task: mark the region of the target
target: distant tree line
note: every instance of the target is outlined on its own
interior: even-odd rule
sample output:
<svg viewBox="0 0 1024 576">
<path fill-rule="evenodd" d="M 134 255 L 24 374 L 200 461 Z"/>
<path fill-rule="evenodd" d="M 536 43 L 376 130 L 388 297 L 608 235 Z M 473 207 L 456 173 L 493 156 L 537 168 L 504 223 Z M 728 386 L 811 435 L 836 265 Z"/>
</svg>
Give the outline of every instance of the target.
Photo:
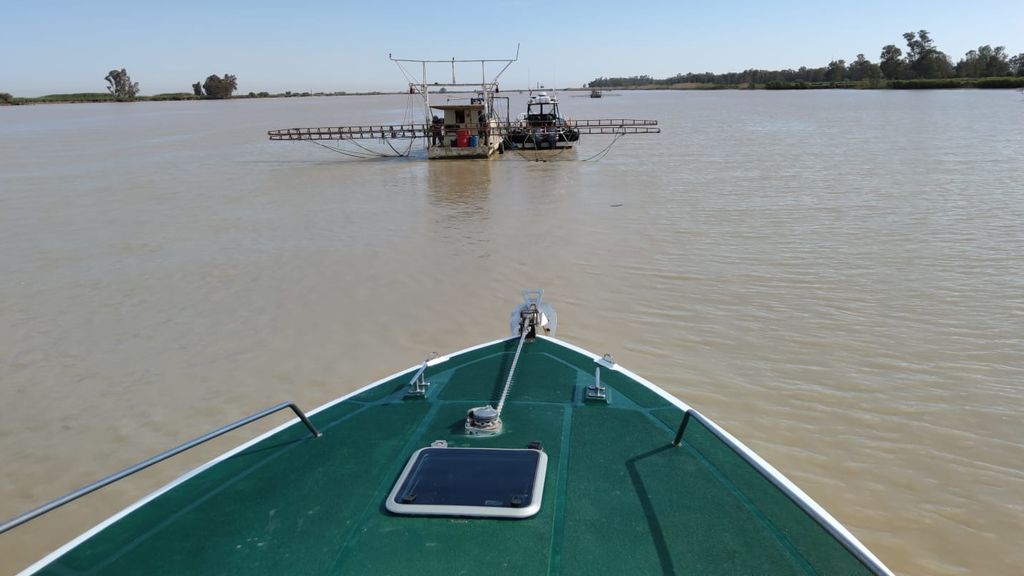
<svg viewBox="0 0 1024 576">
<path fill-rule="evenodd" d="M 194 96 L 216 99 L 230 98 L 237 87 L 237 77 L 228 73 L 221 77 L 215 74 L 207 77 L 206 81 L 202 84 L 198 82 L 192 85 Z M 109 83 L 108 91 L 117 101 L 126 101 L 135 100 L 139 91 L 139 83 L 133 83 L 127 71 L 123 68 L 119 70 L 111 70 L 104 79 Z M 173 95 L 164 95 L 164 99 L 172 99 L 168 97 Z"/>
<path fill-rule="evenodd" d="M 7 93 L 0 93 L 0 104 L 14 105 L 35 102 L 96 102 L 150 100 L 181 100 L 198 98 L 230 98 L 237 87 L 237 77 L 228 73 L 222 77 L 215 75 L 208 76 L 204 83 L 193 83 L 193 93 L 172 93 L 141 97 L 139 95 L 139 84 L 133 81 L 125 68 L 110 70 L 104 79 L 108 84 L 106 93 L 90 93 L 56 94 L 33 98 L 16 98 Z M 261 92 L 258 96 L 271 96 L 265 92 Z M 249 97 L 257 97 L 255 93 L 250 93 Z"/>
<path fill-rule="evenodd" d="M 891 87 L 906 87 L 907 82 L 927 80 L 1000 78 L 1005 77 L 1024 77 L 1024 52 L 1011 57 L 1002 45 L 994 48 L 987 44 L 969 52 L 954 65 L 948 56 L 937 48 L 927 29 L 916 32 L 907 32 L 903 36 L 907 49 L 906 54 L 894 44 L 883 46 L 877 63 L 873 63 L 860 53 L 854 61 L 849 63 L 842 59 L 832 61 L 826 66 L 815 68 L 801 67 L 796 70 L 763 70 L 755 69 L 719 74 L 709 72 L 680 74 L 665 79 L 656 79 L 647 75 L 607 78 L 602 77 L 588 83 L 589 88 L 667 87 L 688 84 L 710 87 L 719 86 L 736 86 L 795 87 L 824 83 L 853 86 L 858 85 L 880 86 L 885 79 Z M 1024 85 L 1017 81 L 1004 82 L 1007 87 Z M 964 85 L 956 81 L 948 84 L 952 87 Z M 932 87 L 945 87 L 932 84 L 920 83 Z M 991 81 L 986 84 L 1000 84 Z"/>
<path fill-rule="evenodd" d="M 75 93 L 53 94 L 36 97 L 18 97 L 5 93 L 0 93 L 0 106 L 7 105 L 37 104 L 46 103 L 82 103 L 117 102 L 115 96 L 107 92 L 94 92 L 92 93 Z M 384 94 L 381 92 L 351 93 L 341 91 L 335 92 L 294 92 L 270 93 L 262 90 L 261 92 L 250 92 L 242 98 L 276 98 L 299 97 L 332 97 L 352 95 L 375 95 Z M 197 100 L 206 96 L 198 97 L 191 92 L 164 93 L 145 96 L 136 96 L 135 101 L 166 101 Z M 236 94 L 233 98 L 239 98 Z"/>
</svg>

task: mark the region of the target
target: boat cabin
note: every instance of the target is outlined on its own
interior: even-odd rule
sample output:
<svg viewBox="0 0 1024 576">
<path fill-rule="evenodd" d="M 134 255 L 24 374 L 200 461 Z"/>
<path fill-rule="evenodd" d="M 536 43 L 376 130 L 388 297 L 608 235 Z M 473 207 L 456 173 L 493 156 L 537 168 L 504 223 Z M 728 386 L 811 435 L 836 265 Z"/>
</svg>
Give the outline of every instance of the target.
<svg viewBox="0 0 1024 576">
<path fill-rule="evenodd" d="M 570 149 L 579 138 L 580 133 L 572 124 L 560 116 L 557 98 L 542 92 L 536 95 L 531 96 L 527 104 L 527 111 L 519 115 L 518 125 L 512 128 L 507 135 L 507 140 L 511 146 L 523 149 Z"/>
<path fill-rule="evenodd" d="M 527 111 L 524 119 L 529 127 L 548 127 L 558 125 L 562 120 L 559 114 L 557 98 L 549 96 L 543 92 L 538 95 L 531 97 L 527 105 Z"/>
<path fill-rule="evenodd" d="M 491 124 L 488 118 L 486 107 L 482 99 L 474 98 L 468 103 L 450 103 L 431 106 L 433 113 L 428 149 L 430 158 L 440 157 L 468 158 L 489 156 L 492 151 Z"/>
</svg>

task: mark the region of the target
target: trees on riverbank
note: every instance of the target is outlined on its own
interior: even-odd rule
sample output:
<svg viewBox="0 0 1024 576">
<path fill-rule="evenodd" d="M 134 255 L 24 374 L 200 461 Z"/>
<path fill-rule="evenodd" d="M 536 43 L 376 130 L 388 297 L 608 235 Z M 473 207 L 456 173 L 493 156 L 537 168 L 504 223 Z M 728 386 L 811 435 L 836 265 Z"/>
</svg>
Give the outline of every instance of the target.
<svg viewBox="0 0 1024 576">
<path fill-rule="evenodd" d="M 202 87 L 206 97 L 216 99 L 230 98 L 237 87 L 237 80 L 236 76 L 230 74 L 226 74 L 222 77 L 214 74 L 209 76 L 203 84 Z M 197 89 L 198 82 L 192 86 L 197 95 L 201 95 Z"/>
<path fill-rule="evenodd" d="M 127 101 L 134 100 L 139 91 L 139 86 L 137 82 L 133 83 L 125 68 L 118 70 L 111 70 L 104 79 L 109 83 L 108 91 L 117 101 Z"/>
<path fill-rule="evenodd" d="M 949 57 L 938 48 L 927 29 L 903 34 L 907 53 L 894 44 L 882 46 L 878 63 L 873 63 L 861 53 L 849 64 L 844 60 L 834 60 L 824 67 L 777 70 L 761 70 L 755 69 L 718 74 L 708 72 L 680 74 L 665 79 L 655 79 L 647 75 L 612 78 L 599 78 L 587 84 L 589 88 L 685 87 L 698 88 L 763 86 L 767 88 L 834 87 L 909 87 L 901 84 L 912 81 L 924 87 L 932 80 L 932 87 L 988 86 L 997 83 L 976 81 L 976 79 L 1016 77 L 1002 83 L 1009 87 L 1024 86 L 1024 52 L 1010 58 L 1004 46 L 993 47 L 986 45 L 970 51 L 954 65 Z"/>
</svg>

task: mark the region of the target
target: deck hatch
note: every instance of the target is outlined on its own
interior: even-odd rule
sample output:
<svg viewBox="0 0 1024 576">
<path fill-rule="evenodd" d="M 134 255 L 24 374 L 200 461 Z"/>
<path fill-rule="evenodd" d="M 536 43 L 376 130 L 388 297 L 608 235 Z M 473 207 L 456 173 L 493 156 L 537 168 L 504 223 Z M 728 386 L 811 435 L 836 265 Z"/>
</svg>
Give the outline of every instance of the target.
<svg viewBox="0 0 1024 576">
<path fill-rule="evenodd" d="M 393 513 L 407 515 L 489 517 L 496 518 L 525 518 L 535 515 L 540 509 L 546 472 L 547 456 L 543 451 L 531 449 L 502 449 L 427 447 L 419 450 L 411 457 L 387 499 L 386 508 Z"/>
</svg>

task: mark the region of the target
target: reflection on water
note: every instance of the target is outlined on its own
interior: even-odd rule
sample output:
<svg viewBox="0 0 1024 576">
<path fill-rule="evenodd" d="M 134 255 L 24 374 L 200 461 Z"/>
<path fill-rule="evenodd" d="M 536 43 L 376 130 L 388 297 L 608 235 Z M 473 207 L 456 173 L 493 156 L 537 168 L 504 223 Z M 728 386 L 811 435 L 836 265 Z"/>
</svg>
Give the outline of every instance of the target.
<svg viewBox="0 0 1024 576">
<path fill-rule="evenodd" d="M 1019 95 L 1010 91 L 830 92 L 629 93 L 612 99 L 564 98 L 562 111 L 571 118 L 647 117 L 661 120 L 662 135 L 622 138 L 600 162 L 537 162 L 516 153 L 486 161 L 352 160 L 313 146 L 263 141 L 267 128 L 402 119 L 404 96 L 0 108 L 0 424 L 0 516 L 5 518 L 208 430 L 287 398 L 310 408 L 425 358 L 502 336 L 520 288 L 542 287 L 559 312 L 559 336 L 615 359 L 673 392 L 724 425 L 819 501 L 897 572 L 920 574 L 1010 574 L 1023 565 L 1024 423 L 1024 299 L 1024 203 L 1015 169 L 1024 153 Z M 258 424 L 0 537 L 0 572 L 12 572 L 166 481 L 261 430 Z M 611 140 L 593 137 L 580 142 L 577 161 L 597 155 Z"/>
<path fill-rule="evenodd" d="M 462 222 L 478 218 L 486 218 L 489 193 L 491 188 L 491 172 L 492 162 L 452 161 L 426 162 L 427 180 L 427 187 L 431 204 L 440 209 L 439 212 L 452 213 Z"/>
</svg>

